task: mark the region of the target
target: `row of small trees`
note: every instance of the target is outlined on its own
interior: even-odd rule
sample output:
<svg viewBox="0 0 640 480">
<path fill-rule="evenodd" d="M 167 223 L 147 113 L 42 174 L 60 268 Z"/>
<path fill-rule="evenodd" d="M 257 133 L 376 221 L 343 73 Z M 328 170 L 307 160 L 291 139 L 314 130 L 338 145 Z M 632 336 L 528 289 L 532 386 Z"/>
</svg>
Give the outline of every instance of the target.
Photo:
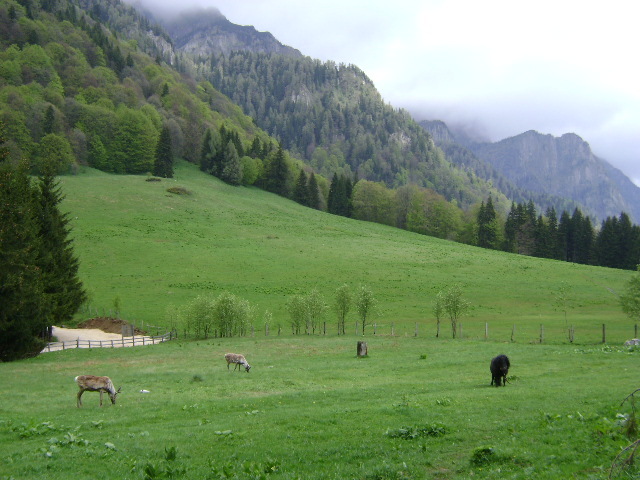
<svg viewBox="0 0 640 480">
<path fill-rule="evenodd" d="M 377 304 L 373 291 L 366 285 L 359 286 L 354 295 L 347 284 L 343 284 L 336 291 L 333 306 L 338 322 L 338 334 L 345 334 L 346 317 L 353 307 L 356 310 L 363 335 L 367 326 L 371 324 L 371 319 Z M 320 326 L 320 322 L 329 308 L 323 297 L 315 289 L 308 294 L 291 296 L 286 306 L 290 317 L 290 323 L 293 334 L 301 334 L 303 327 L 306 334 L 315 334 Z"/>
<path fill-rule="evenodd" d="M 345 335 L 347 318 L 351 310 L 355 311 L 363 335 L 377 313 L 377 301 L 371 288 L 366 285 L 360 285 L 353 293 L 350 285 L 344 284 L 335 290 L 332 304 L 328 304 L 323 296 L 315 289 L 306 294 L 298 294 L 290 296 L 286 304 L 292 335 L 321 333 L 323 322 L 329 310 L 333 311 L 337 320 L 338 334 Z M 172 315 L 173 326 L 181 325 L 186 335 L 192 335 L 197 338 L 242 336 L 248 334 L 252 326 L 257 309 L 247 301 L 225 291 L 216 298 L 200 295 L 179 312 Z M 464 297 L 463 287 L 459 284 L 455 284 L 439 291 L 435 297 L 432 313 L 436 320 L 436 338 L 441 336 L 441 322 L 448 319 L 451 327 L 451 334 L 454 339 L 458 336 L 460 319 L 467 313 L 471 305 Z M 640 321 L 640 265 L 636 274 L 630 279 L 620 297 L 620 307 L 633 320 Z M 556 294 L 554 305 L 560 310 L 564 312 L 565 324 L 569 328 L 566 318 L 570 295 L 567 286 L 563 285 Z M 266 311 L 264 320 L 267 325 L 272 322 L 272 314 Z"/>
</svg>

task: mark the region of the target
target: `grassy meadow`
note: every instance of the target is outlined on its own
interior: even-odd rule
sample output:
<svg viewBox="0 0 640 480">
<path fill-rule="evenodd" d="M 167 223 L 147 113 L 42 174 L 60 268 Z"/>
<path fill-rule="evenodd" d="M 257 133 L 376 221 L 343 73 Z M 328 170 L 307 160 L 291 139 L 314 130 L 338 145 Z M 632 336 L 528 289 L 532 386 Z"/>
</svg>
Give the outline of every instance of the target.
<svg viewBox="0 0 640 480">
<path fill-rule="evenodd" d="M 621 312 L 616 298 L 632 273 L 492 252 L 315 211 L 257 189 L 229 187 L 187 164 L 179 164 L 175 179 L 149 183 L 141 176 L 113 176 L 91 170 L 60 179 L 80 261 L 80 275 L 90 293 L 94 311 L 109 312 L 117 297 L 124 317 L 139 324 L 168 325 L 167 307 L 179 308 L 197 296 L 230 292 L 256 305 L 255 336 L 194 341 L 182 339 L 159 345 L 132 348 L 66 350 L 0 366 L 0 479 L 350 479 L 373 480 L 440 479 L 607 479 L 613 458 L 632 440 L 623 433 L 622 421 L 631 408 L 623 399 L 638 387 L 638 351 L 620 345 L 634 334 L 633 325 Z M 290 336 L 285 305 L 289 296 L 316 288 L 332 304 L 334 290 L 344 283 L 370 285 L 378 301 L 376 336 L 369 326 L 364 338 L 351 329 L 338 337 L 333 314 L 327 313 L 328 335 Z M 437 291 L 459 282 L 472 308 L 463 320 L 463 339 L 452 340 L 446 322 L 438 339 L 431 309 Z M 98 407 L 98 394 L 85 392 L 81 409 L 76 408 L 75 375 L 109 375 L 123 390 L 115 406 Z M 490 387 L 489 359 L 502 352 L 511 357 L 510 383 L 504 388 Z M 228 371 L 223 356 L 225 352 L 243 353 L 252 366 L 251 373 Z M 368 341 L 369 356 L 356 358 L 356 340 Z M 566 315 L 554 299 L 564 286 L 567 292 Z M 264 337 L 263 324 L 265 310 L 272 313 L 271 335 Z M 575 326 L 575 343 L 567 342 L 565 325 Z M 183 187 L 190 195 L 168 194 L 168 187 Z M 607 344 L 602 344 L 602 323 L 607 325 Z M 539 343 L 540 325 L 545 327 L 545 342 Z M 489 323 L 489 339 L 484 339 L 485 323 Z"/>
<path fill-rule="evenodd" d="M 617 296 L 632 272 L 584 266 L 490 251 L 424 236 L 380 225 L 356 221 L 313 210 L 255 188 L 232 187 L 198 171 L 194 165 L 179 164 L 175 179 L 147 183 L 144 176 L 114 176 L 92 170 L 60 179 L 66 198 L 62 206 L 70 213 L 81 276 L 91 296 L 91 305 L 100 312 L 109 312 L 118 298 L 123 317 L 138 324 L 168 325 L 167 306 L 180 307 L 199 295 L 215 295 L 228 291 L 247 300 L 256 307 L 255 330 L 262 330 L 266 310 L 272 314 L 271 331 L 288 331 L 287 299 L 294 294 L 307 293 L 316 288 L 331 305 L 337 288 L 345 282 L 355 290 L 362 283 L 372 288 L 379 307 L 374 320 L 383 332 L 390 333 L 392 323 L 396 334 L 412 334 L 418 321 L 420 333 L 436 333 L 432 311 L 435 295 L 444 288 L 458 282 L 472 307 L 463 324 L 463 334 L 469 338 L 484 338 L 484 325 L 488 322 L 490 338 L 508 340 L 516 324 L 516 341 L 530 342 L 539 338 L 541 323 L 548 341 L 562 341 L 564 327 L 574 324 L 576 342 L 601 342 L 603 322 L 607 325 L 607 341 L 619 343 L 633 336 L 633 326 L 619 308 Z M 554 301 L 564 284 L 567 288 L 567 317 Z M 331 312 L 326 319 L 332 334 L 338 328 Z M 183 187 L 190 195 L 167 193 L 169 187 Z"/>
<path fill-rule="evenodd" d="M 160 345 L 121 349 L 70 350 L 45 354 L 35 359 L 0 365 L 0 478 L 31 479 L 97 478 L 116 479 L 182 478 L 189 479 L 458 479 L 475 478 L 498 479 L 605 479 L 614 456 L 631 441 L 622 433 L 619 414 L 628 414 L 629 406 L 619 404 L 637 386 L 639 353 L 619 347 L 515 344 L 468 340 L 380 336 L 368 338 L 369 356 L 357 359 L 354 336 L 261 338 L 215 339 L 197 342 L 179 340 Z M 98 408 L 98 393 L 85 392 L 81 409 L 76 408 L 75 375 L 89 373 L 109 375 L 123 390 L 115 404 Z M 489 358 L 502 351 L 511 357 L 510 383 L 504 388 L 490 387 Z M 252 366 L 250 373 L 228 371 L 222 354 L 229 351 L 243 351 Z"/>
</svg>

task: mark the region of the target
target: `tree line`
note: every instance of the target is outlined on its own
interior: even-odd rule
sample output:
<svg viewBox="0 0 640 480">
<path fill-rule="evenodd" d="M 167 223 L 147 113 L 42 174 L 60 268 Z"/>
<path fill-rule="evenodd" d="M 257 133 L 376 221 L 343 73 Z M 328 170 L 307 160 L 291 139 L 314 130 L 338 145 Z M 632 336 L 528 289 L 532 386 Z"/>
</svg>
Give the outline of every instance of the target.
<svg viewBox="0 0 640 480">
<path fill-rule="evenodd" d="M 584 215 L 577 206 L 571 214 L 564 210 L 559 217 L 553 207 L 548 208 L 544 215 L 537 213 L 535 204 L 531 201 L 527 203 L 513 203 L 505 219 L 499 219 L 490 196 L 486 203 L 482 202 L 477 215 L 477 246 L 515 253 L 576 263 L 632 270 L 640 263 L 640 227 L 632 224 L 629 215 L 623 211 L 618 217 L 609 217 L 601 222 L 600 229 L 594 226 L 589 216 Z"/>
</svg>

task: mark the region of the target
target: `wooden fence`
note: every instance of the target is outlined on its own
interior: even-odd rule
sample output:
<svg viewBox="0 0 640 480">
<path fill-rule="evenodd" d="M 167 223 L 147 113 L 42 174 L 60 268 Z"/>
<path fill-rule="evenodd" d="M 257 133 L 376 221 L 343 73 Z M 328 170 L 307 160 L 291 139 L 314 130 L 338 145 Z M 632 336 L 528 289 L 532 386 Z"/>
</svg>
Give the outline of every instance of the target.
<svg viewBox="0 0 640 480">
<path fill-rule="evenodd" d="M 170 331 L 163 335 L 155 336 L 142 336 L 122 337 L 121 339 L 103 340 L 83 340 L 79 339 L 65 342 L 52 342 L 48 343 L 41 353 L 70 349 L 81 348 L 109 348 L 128 347 L 150 345 L 166 342 L 178 338 L 177 331 Z"/>
</svg>

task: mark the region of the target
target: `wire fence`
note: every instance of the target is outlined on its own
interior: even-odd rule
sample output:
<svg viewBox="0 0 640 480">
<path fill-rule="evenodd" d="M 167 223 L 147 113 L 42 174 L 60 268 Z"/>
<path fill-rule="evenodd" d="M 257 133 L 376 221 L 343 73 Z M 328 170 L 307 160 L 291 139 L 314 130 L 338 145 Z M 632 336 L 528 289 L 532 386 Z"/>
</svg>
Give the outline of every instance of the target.
<svg viewBox="0 0 640 480">
<path fill-rule="evenodd" d="M 600 343 L 621 344 L 632 339 L 638 339 L 638 324 L 624 324 L 616 322 L 611 324 L 592 322 L 575 325 L 549 324 L 530 322 L 520 322 L 509 325 L 504 323 L 495 324 L 467 320 L 457 322 L 455 339 L 480 339 L 505 342 L 528 343 L 569 343 L 596 344 Z M 323 336 L 339 334 L 356 336 L 429 337 L 453 338 L 451 323 L 443 320 L 438 328 L 434 321 L 396 324 L 392 322 L 388 323 L 376 322 L 368 324 L 363 328 L 359 321 L 337 328 L 336 324 L 323 323 L 313 329 L 306 329 L 298 335 L 310 334 Z M 250 328 L 249 335 L 253 337 L 259 334 L 266 336 L 280 335 L 286 332 L 293 334 L 291 330 L 277 325 L 275 328 L 266 323 L 262 329 Z"/>
</svg>

